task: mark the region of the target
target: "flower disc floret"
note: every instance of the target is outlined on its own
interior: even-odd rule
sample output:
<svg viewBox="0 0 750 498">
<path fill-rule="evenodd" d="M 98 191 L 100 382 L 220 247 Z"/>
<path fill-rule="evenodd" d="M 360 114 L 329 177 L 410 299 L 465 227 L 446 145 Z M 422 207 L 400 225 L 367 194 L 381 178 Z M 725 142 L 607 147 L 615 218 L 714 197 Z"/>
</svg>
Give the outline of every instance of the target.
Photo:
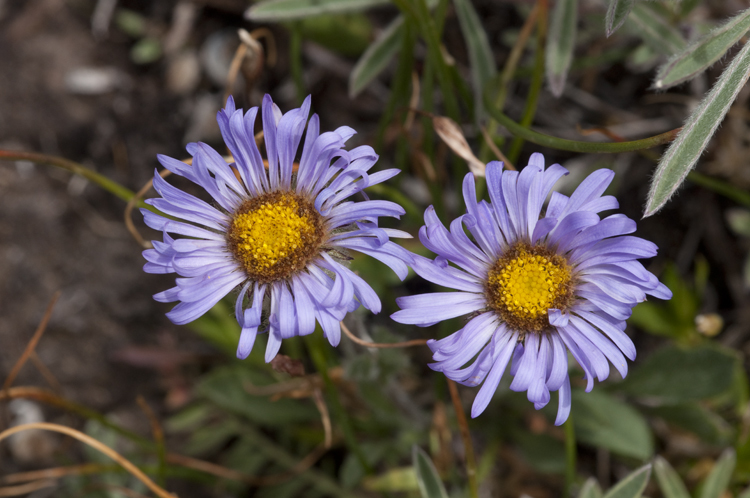
<svg viewBox="0 0 750 498">
<path fill-rule="evenodd" d="M 672 293 L 637 260 L 656 256 L 655 244 L 630 235 L 637 228 L 634 221 L 619 213 L 600 218 L 599 213 L 619 207 L 616 198 L 604 194 L 615 173 L 604 168 L 591 173 L 569 197 L 553 190 L 555 183 L 569 172 L 557 163 L 546 168 L 542 154 L 533 154 L 522 171 L 503 171 L 503 163 L 491 162 L 486 167 L 486 183 L 491 202 L 477 200 L 474 176 L 470 172 L 463 180 L 463 194 L 468 212 L 445 226 L 430 206 L 425 213 L 425 226 L 420 229 L 420 241 L 438 256 L 433 260 L 416 255 L 412 266 L 416 273 L 435 284 L 456 290 L 397 298 L 401 310 L 391 316 L 401 323 L 429 326 L 444 320 L 469 316 L 463 328 L 444 338 L 427 342 L 433 353 L 431 368 L 464 385 L 481 386 L 472 406 L 473 418 L 484 412 L 507 370 L 512 378 L 509 389 L 525 393 L 537 410 L 549 404 L 552 391 L 558 391 L 557 426 L 563 423 L 570 413 L 572 396 L 568 367 L 569 353 L 583 370 L 587 392 L 593 388 L 595 379 L 603 381 L 610 375 L 610 363 L 624 379 L 628 372 L 627 359 L 635 359 L 635 346 L 624 330 L 633 307 L 649 295 L 668 300 Z"/>
<path fill-rule="evenodd" d="M 231 96 L 217 116 L 218 126 L 232 158 L 229 162 L 205 143 L 191 143 L 186 147 L 192 158 L 191 165 L 165 156 L 157 156 L 163 166 L 203 188 L 212 198 L 211 204 L 171 185 L 155 171 L 153 187 L 161 196 L 145 201 L 167 216 L 141 209 L 146 225 L 163 233 L 163 239 L 153 241 L 153 248 L 144 251 L 146 273 L 177 273 L 176 286 L 153 296 L 159 302 L 178 302 L 166 316 L 178 326 L 199 318 L 232 291 L 236 291 L 235 315 L 241 329 L 236 355 L 243 360 L 251 353 L 257 334 L 268 333 L 264 360 L 270 362 L 280 350 L 282 339 L 312 334 L 318 323 L 332 346 L 338 345 L 341 335 L 340 320 L 361 305 L 376 314 L 382 307 L 377 293 L 346 265 L 347 251 L 357 251 L 385 263 L 403 280 L 413 255 L 389 239 L 411 237 L 404 232 L 378 227 L 380 217 L 399 217 L 406 212 L 396 203 L 384 200 L 353 201 L 351 197 L 398 174 L 398 169 L 371 171 L 379 156 L 366 144 L 347 151 L 343 144 L 357 132 L 346 126 L 321 134 L 318 115 L 309 116 L 312 99 L 306 98 L 301 107 L 283 114 L 268 95 L 264 96 L 261 115 L 265 150 L 263 156 L 255 141 L 256 123 L 260 109 L 238 110 Z"/>
<path fill-rule="evenodd" d="M 303 269 L 318 253 L 324 238 L 324 230 L 321 216 L 307 199 L 294 193 L 272 192 L 246 201 L 234 214 L 227 234 L 228 246 L 249 277 L 254 280 L 264 283 L 286 278 Z"/>
<path fill-rule="evenodd" d="M 527 332 L 539 332 L 550 328 L 547 311 L 551 308 L 566 311 L 572 301 L 571 270 L 564 258 L 541 246 L 530 246 L 524 243 L 518 243 L 506 251 L 494 264 L 488 272 L 486 291 L 489 306 L 502 317 L 505 323 L 512 329 Z"/>
</svg>

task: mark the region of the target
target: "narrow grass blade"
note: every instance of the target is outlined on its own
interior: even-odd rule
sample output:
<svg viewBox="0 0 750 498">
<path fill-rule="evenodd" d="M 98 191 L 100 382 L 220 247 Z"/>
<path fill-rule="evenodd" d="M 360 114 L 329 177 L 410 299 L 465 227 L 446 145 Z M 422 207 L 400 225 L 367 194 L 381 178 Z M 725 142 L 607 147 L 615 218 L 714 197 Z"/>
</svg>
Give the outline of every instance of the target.
<svg viewBox="0 0 750 498">
<path fill-rule="evenodd" d="M 654 460 L 654 471 L 660 488 L 664 498 L 691 498 L 683 482 L 677 473 L 667 460 L 659 456 Z"/>
<path fill-rule="evenodd" d="M 619 29 L 627 18 L 633 6 L 635 0 L 611 0 L 606 14 L 605 23 L 605 31 L 607 37 L 611 36 L 617 29 Z"/>
<path fill-rule="evenodd" d="M 412 452 L 413 467 L 416 471 L 418 484 L 422 498 L 449 498 L 435 466 L 428 455 L 418 446 L 414 444 Z"/>
<path fill-rule="evenodd" d="M 387 66 L 390 61 L 398 53 L 402 38 L 403 23 L 404 21 L 403 16 L 399 16 L 387 26 L 374 42 L 370 45 L 357 62 L 349 78 L 349 94 L 350 98 L 354 98 L 376 78 Z"/>
<path fill-rule="evenodd" d="M 674 193 L 694 166 L 740 91 L 750 76 L 750 42 L 734 57 L 731 63 L 724 71 L 707 96 L 693 112 L 680 132 L 661 159 L 654 175 L 647 201 L 644 217 L 651 216 L 660 209 Z"/>
<path fill-rule="evenodd" d="M 750 9 L 747 9 L 712 31 L 673 57 L 665 64 L 659 68 L 654 85 L 655 89 L 666 89 L 692 79 L 704 71 L 718 60 L 750 30 Z"/>
<path fill-rule="evenodd" d="M 634 28 L 633 32 L 638 35 L 654 50 L 665 55 L 671 55 L 680 52 L 686 47 L 687 43 L 679 32 L 673 27 L 658 13 L 644 2 L 633 6 L 629 18 Z"/>
<path fill-rule="evenodd" d="M 557 97 L 562 96 L 568 71 L 572 62 L 576 39 L 578 0 L 558 0 L 553 11 L 546 47 L 546 71 L 548 84 L 551 92 Z"/>
<path fill-rule="evenodd" d="M 622 480 L 605 494 L 603 498 L 640 498 L 649 480 L 651 469 L 651 463 L 633 472 Z"/>
<path fill-rule="evenodd" d="M 489 80 L 496 76 L 497 70 L 491 47 L 485 31 L 479 17 L 470 0 L 453 0 L 462 33 L 467 46 L 471 69 L 472 86 L 474 93 L 475 117 L 478 121 L 483 113 L 482 92 L 485 85 Z"/>
<path fill-rule="evenodd" d="M 589 478 L 584 484 L 577 498 L 602 498 L 603 494 L 601 489 L 597 481 L 593 478 Z"/>
<path fill-rule="evenodd" d="M 731 448 L 724 451 L 722 455 L 715 465 L 711 472 L 702 484 L 699 498 L 714 498 L 722 496 L 729 484 L 736 464 L 736 452 Z"/>
<path fill-rule="evenodd" d="M 389 0 L 268 0 L 254 5 L 245 11 L 244 17 L 259 22 L 277 21 L 299 19 L 316 15 L 356 11 L 360 11 L 373 6 L 387 4 Z"/>
</svg>

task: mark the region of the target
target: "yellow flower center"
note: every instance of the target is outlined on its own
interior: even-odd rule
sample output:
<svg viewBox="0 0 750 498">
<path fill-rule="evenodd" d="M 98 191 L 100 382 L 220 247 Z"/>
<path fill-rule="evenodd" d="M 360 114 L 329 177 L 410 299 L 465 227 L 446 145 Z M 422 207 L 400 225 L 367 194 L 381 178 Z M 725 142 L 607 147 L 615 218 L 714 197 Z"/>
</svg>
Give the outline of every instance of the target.
<svg viewBox="0 0 750 498">
<path fill-rule="evenodd" d="M 234 214 L 227 235 L 229 248 L 251 279 L 262 282 L 269 282 L 287 277 L 305 267 L 310 260 L 317 255 L 322 244 L 324 232 L 321 216 L 308 200 L 292 192 L 272 192 L 246 201 Z"/>
<path fill-rule="evenodd" d="M 565 310 L 572 302 L 571 270 L 564 258 L 543 247 L 519 243 L 512 247 L 498 259 L 488 273 L 486 291 L 489 307 L 496 311 L 507 324 L 516 330 L 539 332 L 550 327 L 547 313 L 550 308 Z"/>
</svg>

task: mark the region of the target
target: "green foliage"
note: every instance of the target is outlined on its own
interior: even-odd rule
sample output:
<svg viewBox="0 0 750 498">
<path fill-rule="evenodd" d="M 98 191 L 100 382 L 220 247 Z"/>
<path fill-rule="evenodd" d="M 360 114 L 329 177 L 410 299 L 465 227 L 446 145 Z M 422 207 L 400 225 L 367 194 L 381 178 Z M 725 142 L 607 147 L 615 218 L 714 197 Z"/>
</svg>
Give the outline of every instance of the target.
<svg viewBox="0 0 750 498">
<path fill-rule="evenodd" d="M 605 494 L 603 498 L 640 498 L 649 480 L 651 469 L 651 463 L 635 471 L 622 480 Z"/>
<path fill-rule="evenodd" d="M 654 84 L 656 89 L 665 89 L 690 80 L 700 74 L 717 61 L 750 30 L 750 9 L 742 12 L 677 54 L 668 62 L 659 68 Z"/>
<path fill-rule="evenodd" d="M 727 67 L 702 102 L 692 113 L 674 141 L 660 160 L 652 180 L 645 210 L 644 217 L 651 216 L 663 207 L 680 186 L 687 175 L 695 165 L 742 88 L 750 77 L 750 45 L 746 44 Z"/>
<path fill-rule="evenodd" d="M 371 44 L 367 48 L 358 61 L 349 77 L 349 94 L 350 98 L 354 98 L 376 78 L 388 65 L 395 56 L 398 51 L 402 34 L 404 18 L 399 16 L 387 26 Z"/>
<path fill-rule="evenodd" d="M 589 478 L 584 484 L 577 498 L 603 498 L 603 493 L 597 481 L 593 478 Z"/>
<path fill-rule="evenodd" d="M 736 455 L 733 449 L 728 449 L 722 455 L 701 485 L 698 498 L 712 498 L 722 496 L 729 484 L 736 464 Z"/>
<path fill-rule="evenodd" d="M 447 498 L 448 496 L 444 486 L 431 459 L 423 450 L 415 444 L 412 451 L 412 461 L 415 471 L 418 485 L 422 498 Z"/>
<path fill-rule="evenodd" d="M 552 16 L 546 47 L 546 74 L 549 87 L 553 95 L 560 98 L 564 89 L 566 77 L 573 59 L 576 38 L 578 15 L 578 0 L 559 0 L 555 5 Z"/>
<path fill-rule="evenodd" d="M 454 4 L 464 40 L 466 41 L 471 69 L 472 87 L 474 91 L 475 111 L 476 118 L 478 121 L 484 112 L 481 98 L 482 92 L 487 82 L 496 76 L 497 71 L 489 40 L 478 16 L 470 0 L 454 0 Z"/>
<path fill-rule="evenodd" d="M 579 441 L 592 446 L 605 448 L 617 454 L 641 460 L 649 459 L 653 453 L 653 442 L 651 432 L 643 416 L 629 405 L 600 390 L 595 390 L 589 393 L 578 390 L 573 390 L 573 397 L 572 418 L 574 423 L 576 435 Z"/>
<path fill-rule="evenodd" d="M 678 30 L 675 29 L 651 2 L 639 2 L 633 6 L 629 16 L 632 33 L 638 36 L 654 50 L 659 53 L 669 56 L 683 50 L 686 46 L 686 42 Z"/>
<path fill-rule="evenodd" d="M 387 3 L 387 0 L 269 0 L 257 3 L 248 9 L 245 14 L 247 18 L 257 22 L 274 22 L 286 20 L 302 19 L 307 17 L 325 14 L 360 11 L 370 7 Z"/>
<path fill-rule="evenodd" d="M 665 347 L 651 355 L 622 382 L 618 385 L 618 389 L 629 394 L 662 403 L 677 403 L 714 398 L 726 393 L 734 386 L 735 372 L 741 360 L 736 352 L 717 346 L 708 344 L 697 348 L 685 349 L 674 346 Z"/>
<path fill-rule="evenodd" d="M 660 456 L 657 456 L 654 462 L 654 471 L 660 488 L 665 498 L 690 498 L 690 494 L 681 479 L 677 473 L 668 461 Z"/>
<path fill-rule="evenodd" d="M 693 283 L 688 282 L 680 277 L 675 266 L 669 265 L 662 276 L 662 281 L 673 293 L 672 299 L 665 302 L 655 302 L 649 301 L 641 303 L 634 308 L 630 323 L 652 334 L 667 337 L 684 344 L 695 343 L 698 339 L 695 323 L 695 318 L 700 308 L 702 294 L 708 278 L 708 266 L 704 258 L 697 258 Z"/>
<path fill-rule="evenodd" d="M 634 4 L 635 0 L 610 0 L 605 20 L 605 29 L 607 37 L 611 36 L 614 32 L 620 28 L 627 18 Z"/>
</svg>

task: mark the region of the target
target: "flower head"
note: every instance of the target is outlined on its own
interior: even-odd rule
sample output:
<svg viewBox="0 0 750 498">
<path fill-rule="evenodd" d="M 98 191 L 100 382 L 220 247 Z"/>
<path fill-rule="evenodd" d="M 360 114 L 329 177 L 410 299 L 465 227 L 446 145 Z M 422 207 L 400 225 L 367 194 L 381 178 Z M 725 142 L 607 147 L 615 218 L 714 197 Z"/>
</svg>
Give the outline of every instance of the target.
<svg viewBox="0 0 750 498">
<path fill-rule="evenodd" d="M 430 367 L 467 386 L 482 384 L 471 409 L 474 418 L 485 410 L 510 362 L 511 390 L 525 392 L 537 410 L 549 403 L 551 391 L 559 391 L 558 426 L 568 418 L 571 404 L 571 389 L 568 374 L 568 350 L 583 369 L 589 392 L 596 376 L 601 382 L 609 376 L 609 361 L 625 377 L 627 373 L 626 357 L 633 360 L 637 351 L 623 329 L 633 307 L 650 295 L 669 300 L 672 293 L 636 260 L 657 255 L 655 244 L 630 235 L 637 228 L 634 221 L 619 213 L 601 219 L 597 213 L 619 207 L 616 198 L 602 195 L 615 173 L 604 168 L 589 175 L 570 197 L 554 191 L 544 215 L 539 217 L 550 190 L 568 170 L 557 164 L 545 169 L 543 155 L 536 153 L 522 172 L 502 171 L 502 163 L 493 162 L 486 165 L 487 184 L 491 202 L 477 202 L 473 174 L 467 174 L 462 187 L 468 213 L 454 220 L 447 230 L 430 207 L 425 214 L 425 226 L 420 229 L 420 241 L 438 256 L 433 260 L 416 255 L 412 266 L 419 275 L 432 282 L 458 291 L 406 296 L 397 301 L 402 310 L 391 316 L 398 322 L 425 326 L 470 313 L 470 318 L 462 329 L 443 339 L 428 341 L 435 361 Z"/>
<path fill-rule="evenodd" d="M 283 114 L 267 94 L 263 100 L 262 120 L 266 154 L 264 159 L 254 141 L 257 106 L 246 113 L 236 109 L 232 97 L 216 116 L 225 142 L 235 161 L 230 165 L 212 148 L 202 143 L 188 143 L 187 150 L 193 157 L 192 166 L 162 155 L 157 157 L 163 166 L 203 187 L 216 202 L 214 206 L 172 186 L 155 173 L 153 186 L 162 197 L 146 201 L 175 221 L 142 209 L 146 225 L 163 232 L 163 241 L 153 241 L 154 248 L 144 251 L 146 273 L 177 273 L 176 286 L 153 297 L 160 302 L 180 302 L 166 315 L 176 324 L 185 324 L 201 316 L 235 288 L 240 288 L 236 303 L 236 317 L 242 329 L 236 356 L 248 357 L 258 333 L 267 328 L 269 335 L 265 357 L 268 362 L 278 353 L 282 339 L 314 332 L 316 319 L 332 346 L 340 341 L 340 319 L 361 305 L 377 314 L 381 308 L 379 298 L 365 281 L 341 263 L 351 249 L 374 257 L 392 268 L 403 280 L 412 254 L 390 241 L 389 237 L 409 237 L 403 232 L 378 227 L 379 216 L 399 217 L 405 211 L 393 202 L 376 200 L 352 201 L 347 199 L 367 187 L 384 181 L 399 173 L 395 168 L 368 174 L 378 157 L 370 146 L 360 146 L 348 152 L 341 147 L 356 131 L 344 126 L 332 132 L 320 133 L 317 114 L 308 120 L 310 97 L 300 107 Z M 307 131 L 297 169 L 294 161 L 307 122 Z M 174 239 L 170 233 L 188 237 Z"/>
</svg>

